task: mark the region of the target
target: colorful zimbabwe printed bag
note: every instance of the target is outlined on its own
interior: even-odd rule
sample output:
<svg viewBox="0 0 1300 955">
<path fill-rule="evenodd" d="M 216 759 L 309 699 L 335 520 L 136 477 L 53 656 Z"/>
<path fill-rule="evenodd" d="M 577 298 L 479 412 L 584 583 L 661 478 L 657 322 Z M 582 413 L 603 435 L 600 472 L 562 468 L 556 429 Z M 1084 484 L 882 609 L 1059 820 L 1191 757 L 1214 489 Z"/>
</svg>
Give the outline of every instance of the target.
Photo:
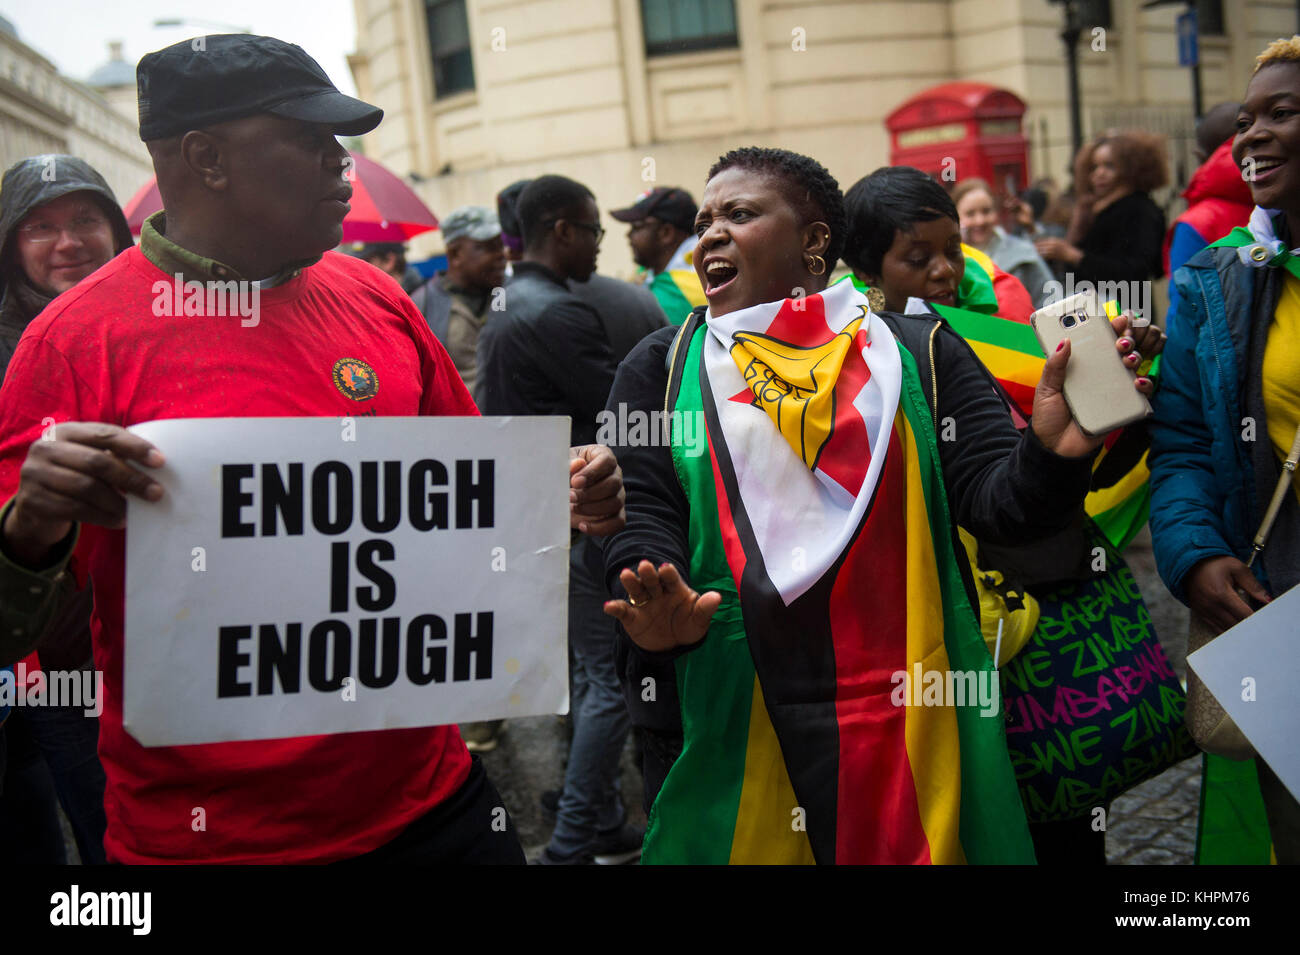
<svg viewBox="0 0 1300 955">
<path fill-rule="evenodd" d="M 1079 818 L 1198 751 L 1182 723 L 1186 697 L 1153 629 L 1151 619 L 1132 574 L 1115 548 L 1090 524 L 1094 573 L 1092 579 L 1036 594 L 1040 609 L 1039 625 L 1023 651 L 1001 670 L 1010 755 L 1030 823 Z"/>
</svg>

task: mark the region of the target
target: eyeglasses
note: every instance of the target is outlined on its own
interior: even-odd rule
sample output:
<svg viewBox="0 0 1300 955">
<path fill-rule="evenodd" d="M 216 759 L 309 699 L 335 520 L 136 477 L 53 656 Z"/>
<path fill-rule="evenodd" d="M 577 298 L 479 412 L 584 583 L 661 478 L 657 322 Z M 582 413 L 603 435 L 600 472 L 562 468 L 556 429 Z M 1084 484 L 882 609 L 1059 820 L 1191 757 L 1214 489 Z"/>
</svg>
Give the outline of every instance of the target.
<svg viewBox="0 0 1300 955">
<path fill-rule="evenodd" d="M 597 244 L 600 243 L 605 233 L 605 229 L 598 224 L 565 219 L 546 220 L 543 224 L 543 229 L 548 229 L 558 222 L 565 221 L 576 227 L 591 231 L 595 238 Z"/>
<path fill-rule="evenodd" d="M 659 226 L 659 221 L 652 218 L 641 219 L 630 224 L 629 230 L 629 234 L 641 231 L 646 228 L 651 228 Z"/>
<path fill-rule="evenodd" d="M 78 238 L 85 238 L 95 234 L 108 225 L 108 221 L 104 217 L 86 216 L 78 216 L 65 226 L 57 226 L 51 223 L 34 223 L 19 227 L 18 231 L 25 241 L 34 244 L 41 244 L 55 241 L 65 230 Z"/>
<path fill-rule="evenodd" d="M 571 221 L 571 225 L 591 231 L 595 238 L 597 245 L 602 241 L 605 230 L 600 224 Z"/>
</svg>

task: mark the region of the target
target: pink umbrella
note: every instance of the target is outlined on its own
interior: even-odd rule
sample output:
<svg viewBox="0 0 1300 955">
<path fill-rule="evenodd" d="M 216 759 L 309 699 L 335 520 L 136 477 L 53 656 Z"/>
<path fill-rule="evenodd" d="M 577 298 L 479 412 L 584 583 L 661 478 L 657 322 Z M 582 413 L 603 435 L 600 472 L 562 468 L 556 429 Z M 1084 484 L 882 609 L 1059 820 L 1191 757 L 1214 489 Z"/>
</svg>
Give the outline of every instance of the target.
<svg viewBox="0 0 1300 955">
<path fill-rule="evenodd" d="M 355 165 L 348 170 L 347 176 L 353 187 L 350 211 L 343 221 L 343 242 L 403 242 L 413 236 L 438 228 L 438 221 L 432 211 L 406 184 L 380 164 L 356 153 L 350 153 Z M 163 207 L 155 179 L 150 179 L 123 208 L 132 234 L 140 235 L 144 220 Z"/>
<path fill-rule="evenodd" d="M 124 211 L 130 229 L 133 235 L 140 235 L 144 220 L 154 213 L 162 209 L 162 200 L 157 187 L 156 178 L 151 177 L 124 206 Z"/>
<path fill-rule="evenodd" d="M 343 223 L 343 240 L 349 242 L 401 242 L 413 236 L 438 228 L 438 221 L 433 213 L 409 186 L 380 164 L 357 153 L 350 153 L 356 165 L 347 172 L 354 191 L 350 202 L 351 208 Z"/>
</svg>

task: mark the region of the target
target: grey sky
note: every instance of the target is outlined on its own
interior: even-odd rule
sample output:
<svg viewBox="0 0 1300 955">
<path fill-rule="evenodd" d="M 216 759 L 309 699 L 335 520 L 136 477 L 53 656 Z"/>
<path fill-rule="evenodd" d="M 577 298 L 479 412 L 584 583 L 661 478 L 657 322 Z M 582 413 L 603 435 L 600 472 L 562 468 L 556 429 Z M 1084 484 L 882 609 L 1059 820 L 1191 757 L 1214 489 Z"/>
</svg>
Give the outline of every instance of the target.
<svg viewBox="0 0 1300 955">
<path fill-rule="evenodd" d="M 108 59 L 108 42 L 120 39 L 124 44 L 124 58 L 133 65 L 146 53 L 203 33 L 232 32 L 222 27 L 204 24 L 153 28 L 154 19 L 190 17 L 211 20 L 297 43 L 318 61 L 341 91 L 355 96 L 355 87 L 344 57 L 355 49 L 355 16 L 351 0 L 224 0 L 220 4 L 205 0 L 95 0 L 0 0 L 0 14 L 14 24 L 21 40 L 51 60 L 63 74 L 82 80 Z"/>
</svg>

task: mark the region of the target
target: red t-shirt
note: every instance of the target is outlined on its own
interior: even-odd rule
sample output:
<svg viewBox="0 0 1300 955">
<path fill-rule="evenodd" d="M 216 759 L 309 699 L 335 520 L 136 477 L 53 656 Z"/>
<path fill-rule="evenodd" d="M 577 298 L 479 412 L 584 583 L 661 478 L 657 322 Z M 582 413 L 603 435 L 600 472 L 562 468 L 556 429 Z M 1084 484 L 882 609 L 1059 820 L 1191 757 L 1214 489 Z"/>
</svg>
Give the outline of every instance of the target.
<svg viewBox="0 0 1300 955">
<path fill-rule="evenodd" d="M 18 345 L 0 393 L 0 501 L 16 492 L 22 461 L 48 419 L 133 424 L 158 419 L 195 417 L 473 415 L 478 412 L 447 355 L 409 299 L 391 279 L 361 261 L 333 253 L 282 286 L 260 292 L 260 322 L 247 328 L 233 317 L 157 317 L 153 283 L 171 279 L 133 248 L 54 301 L 31 323 Z M 122 727 L 124 532 L 85 524 L 74 557 L 77 573 L 93 577 L 95 606 L 92 624 L 95 664 L 105 675 L 99 749 L 107 776 L 105 849 L 110 860 L 129 864 L 179 861 L 316 863 L 359 855 L 387 842 L 455 791 L 466 779 L 471 759 L 455 727 L 420 728 L 178 747 L 143 748 Z M 339 359 L 357 359 L 373 368 L 377 390 L 344 368 L 338 385 L 334 370 Z M 365 400 L 350 397 L 345 386 L 361 393 Z"/>
</svg>

